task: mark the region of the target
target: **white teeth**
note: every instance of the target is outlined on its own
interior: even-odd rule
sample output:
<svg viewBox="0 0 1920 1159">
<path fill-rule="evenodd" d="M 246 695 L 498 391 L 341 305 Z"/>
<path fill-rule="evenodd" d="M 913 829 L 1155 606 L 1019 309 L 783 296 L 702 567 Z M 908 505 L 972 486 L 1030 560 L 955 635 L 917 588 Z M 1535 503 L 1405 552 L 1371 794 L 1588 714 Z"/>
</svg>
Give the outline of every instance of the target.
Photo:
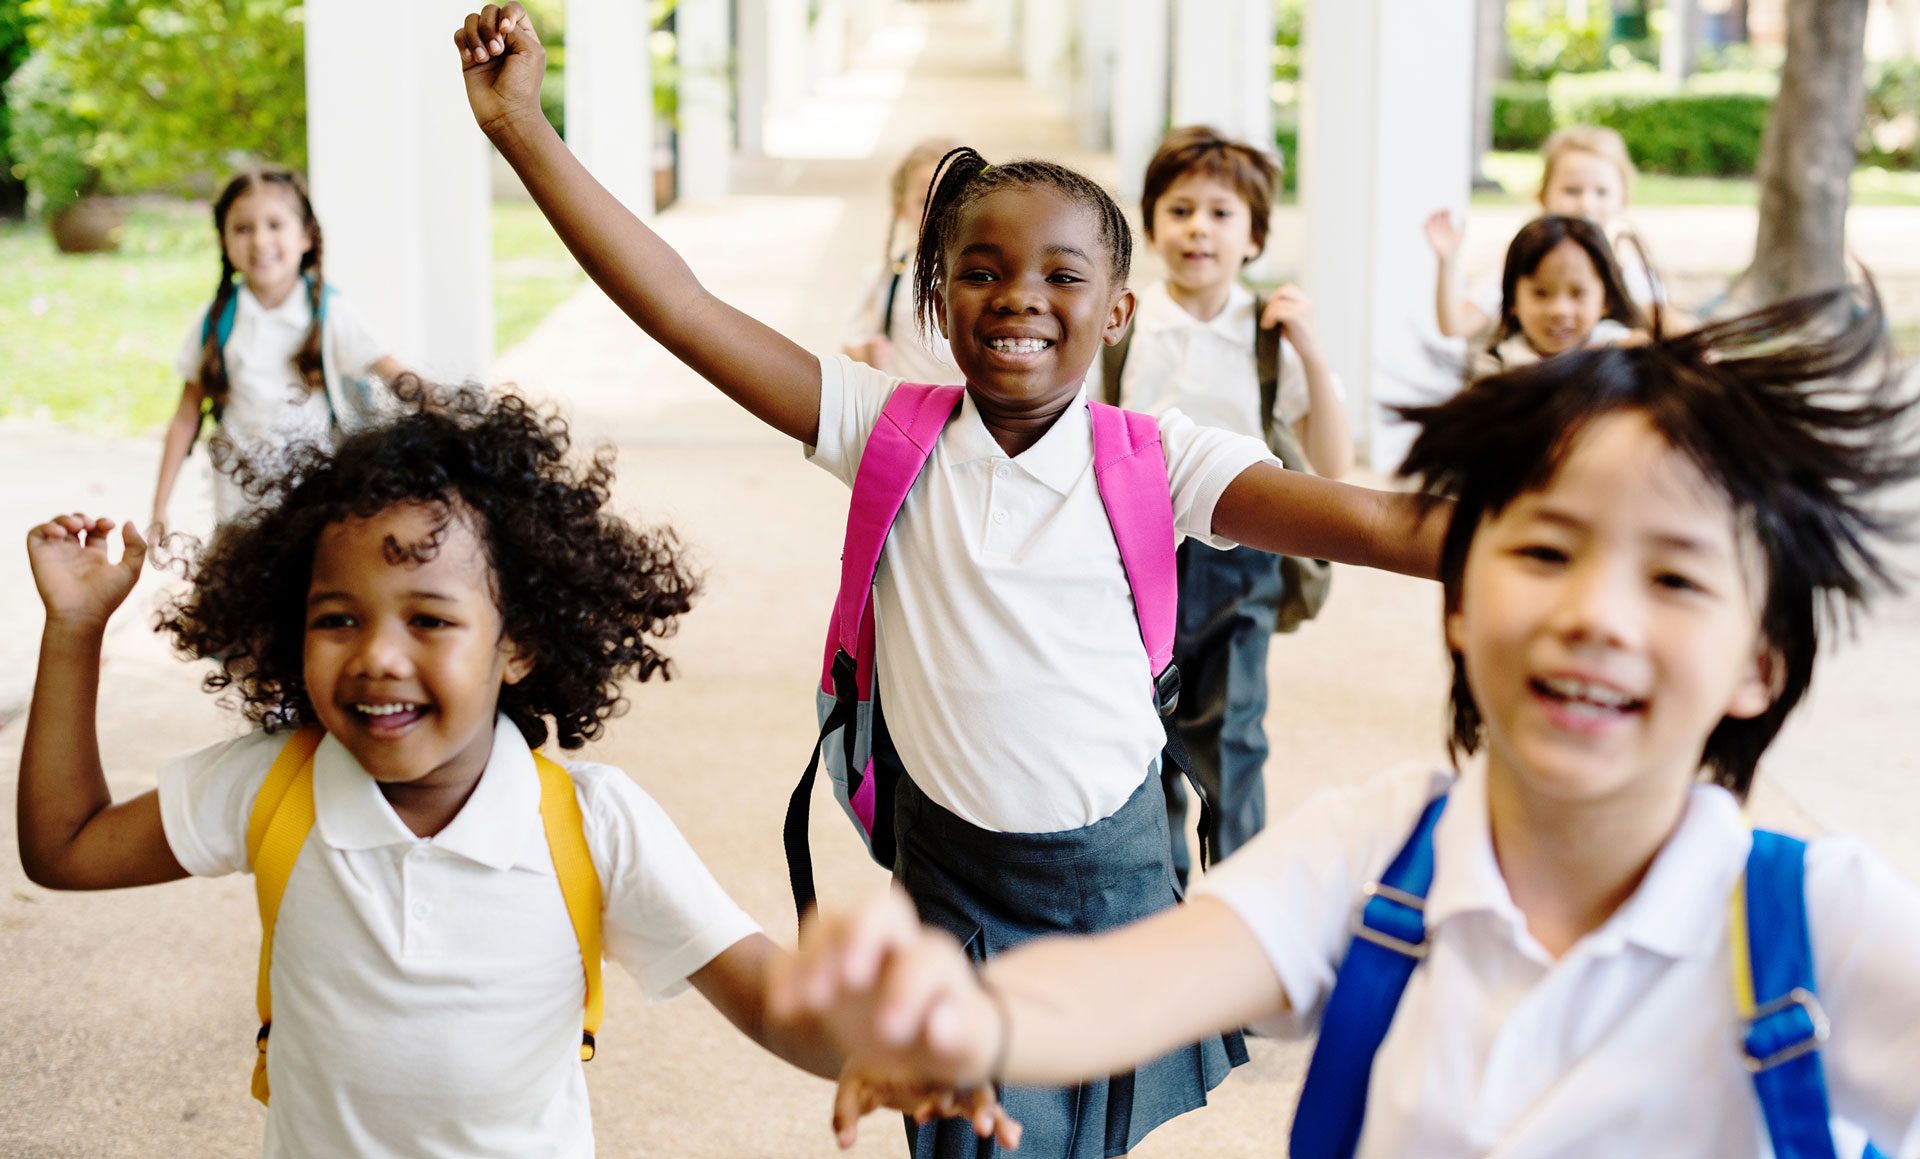
<svg viewBox="0 0 1920 1159">
<path fill-rule="evenodd" d="M 419 709 L 421 705 L 406 703 L 387 703 L 385 704 L 354 704 L 354 710 L 363 714 L 377 717 L 388 716 Z"/>
<path fill-rule="evenodd" d="M 1047 340 L 1035 338 L 997 338 L 989 340 L 988 346 L 999 352 L 1019 354 L 1037 353 L 1051 345 Z"/>
<path fill-rule="evenodd" d="M 1640 701 L 1619 691 L 1586 681 L 1570 679 L 1544 679 L 1539 682 L 1549 694 L 1572 705 L 1607 711 L 1621 711 L 1637 706 Z"/>
</svg>

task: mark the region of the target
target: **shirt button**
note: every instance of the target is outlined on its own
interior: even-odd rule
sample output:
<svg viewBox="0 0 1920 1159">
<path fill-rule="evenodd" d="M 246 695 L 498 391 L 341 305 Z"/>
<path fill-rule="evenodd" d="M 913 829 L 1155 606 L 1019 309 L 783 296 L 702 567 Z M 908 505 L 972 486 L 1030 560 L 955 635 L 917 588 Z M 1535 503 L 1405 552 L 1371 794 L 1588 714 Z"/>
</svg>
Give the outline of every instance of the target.
<svg viewBox="0 0 1920 1159">
<path fill-rule="evenodd" d="M 992 522 L 998 525 L 1002 525 L 1006 523 L 1009 517 L 1007 512 L 1003 510 L 997 510 L 992 513 Z"/>
<path fill-rule="evenodd" d="M 411 912 L 413 917 L 418 920 L 423 920 L 429 917 L 432 912 L 432 906 L 428 903 L 424 901 L 414 902 L 411 908 Z"/>
<path fill-rule="evenodd" d="M 995 468 L 994 474 L 996 478 L 1004 479 L 1010 476 L 1010 470 L 1009 466 L 1002 464 Z"/>
</svg>

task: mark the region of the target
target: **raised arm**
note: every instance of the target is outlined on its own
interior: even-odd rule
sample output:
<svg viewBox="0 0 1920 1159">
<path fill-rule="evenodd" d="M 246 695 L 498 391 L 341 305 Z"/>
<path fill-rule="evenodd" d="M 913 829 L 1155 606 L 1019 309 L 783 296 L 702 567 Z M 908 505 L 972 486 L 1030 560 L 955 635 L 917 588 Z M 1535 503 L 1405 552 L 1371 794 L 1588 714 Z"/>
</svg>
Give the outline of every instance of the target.
<svg viewBox="0 0 1920 1159">
<path fill-rule="evenodd" d="M 492 4 L 469 16 L 453 37 L 462 59 L 467 94 L 477 122 L 525 184 L 537 205 L 588 275 L 650 336 L 755 416 L 784 433 L 810 444 L 817 440 L 820 364 L 815 356 L 782 335 L 709 294 L 678 254 L 615 198 L 573 156 L 539 111 L 538 94 L 545 67 L 545 53 L 522 5 L 510 2 L 503 8 Z"/>
<path fill-rule="evenodd" d="M 1476 305 L 1466 299 L 1458 258 L 1463 236 L 1462 228 L 1455 224 L 1451 212 L 1443 209 L 1431 215 L 1425 224 L 1425 233 L 1437 259 L 1436 304 L 1436 323 L 1440 334 L 1449 337 L 1469 337 L 1480 332 L 1491 322 Z"/>
<path fill-rule="evenodd" d="M 124 528 L 125 550 L 117 563 L 108 557 L 105 543 L 113 522 L 74 514 L 55 518 L 29 532 L 28 547 L 34 578 L 47 612 L 20 769 L 17 802 L 18 843 L 24 872 L 37 884 L 54 889 L 100 889 L 158 883 L 187 876 L 165 840 L 156 792 L 150 791 L 118 805 L 113 804 L 99 758 L 96 713 L 101 646 L 107 619 L 134 587 L 148 546 L 133 525 Z"/>
<path fill-rule="evenodd" d="M 1382 569 L 1429 579 L 1438 579 L 1440 551 L 1452 505 L 1443 502 L 1423 518 L 1420 496 L 1363 488 L 1261 463 L 1246 469 L 1229 484 L 1214 508 L 1212 531 L 1241 544 L 1277 554 L 1321 559 Z"/>
<path fill-rule="evenodd" d="M 180 402 L 164 434 L 161 459 L 148 529 L 151 534 L 156 527 L 164 527 L 173 489 L 202 419 L 202 391 L 197 382 L 187 382 L 183 386 Z"/>
</svg>

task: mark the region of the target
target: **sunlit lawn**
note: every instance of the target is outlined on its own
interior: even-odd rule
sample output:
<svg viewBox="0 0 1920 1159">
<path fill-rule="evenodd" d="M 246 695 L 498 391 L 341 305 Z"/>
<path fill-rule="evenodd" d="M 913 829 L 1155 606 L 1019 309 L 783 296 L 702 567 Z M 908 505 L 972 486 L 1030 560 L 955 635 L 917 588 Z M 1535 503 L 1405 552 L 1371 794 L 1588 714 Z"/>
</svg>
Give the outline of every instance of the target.
<svg viewBox="0 0 1920 1159">
<path fill-rule="evenodd" d="M 219 267 L 208 209 L 199 203 L 139 202 L 130 214 L 119 253 L 79 256 L 57 254 L 41 222 L 0 222 L 0 417 L 33 417 L 120 433 L 149 430 L 172 413 L 180 385 L 171 367 L 185 329 L 213 291 Z M 516 344 L 584 278 L 531 203 L 507 202 L 493 207 L 495 349 Z"/>
</svg>

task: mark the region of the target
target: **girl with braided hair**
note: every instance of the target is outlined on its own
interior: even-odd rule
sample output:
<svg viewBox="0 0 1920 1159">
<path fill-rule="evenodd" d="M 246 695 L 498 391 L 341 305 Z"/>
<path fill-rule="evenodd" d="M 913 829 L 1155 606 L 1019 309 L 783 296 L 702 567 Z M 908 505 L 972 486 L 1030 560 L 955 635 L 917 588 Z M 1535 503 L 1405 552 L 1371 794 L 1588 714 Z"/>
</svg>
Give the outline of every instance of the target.
<svg viewBox="0 0 1920 1159">
<path fill-rule="evenodd" d="M 991 165 L 973 149 L 955 148 L 936 168 L 912 266 L 917 317 L 946 338 L 966 385 L 945 419 L 885 538 L 872 589 L 875 689 L 875 780 L 890 785 L 891 869 L 928 919 L 948 929 L 981 961 L 1046 932 L 1105 930 L 1173 905 L 1179 898 L 1158 771 L 1167 741 L 1156 678 L 1120 549 L 1094 475 L 1095 444 L 1085 379 L 1101 347 L 1119 342 L 1133 316 L 1130 227 L 1115 200 L 1081 173 L 1041 159 Z M 845 357 L 821 358 L 707 292 L 682 258 L 605 190 L 538 115 L 544 52 L 523 7 L 514 3 L 473 13 L 455 34 L 472 111 L 586 271 L 643 330 L 755 416 L 808 447 L 809 459 L 851 486 L 901 380 Z M 1418 498 L 1355 488 L 1279 467 L 1261 440 L 1197 424 L 1177 411 L 1147 420 L 1130 460 L 1166 474 L 1158 503 L 1168 554 L 1177 535 L 1434 576 L 1441 519 L 1425 520 Z M 1245 1052 L 1236 1032 L 1172 1049 L 1115 1076 L 1075 1085 L 1007 1087 L 1003 1105 L 1026 1128 L 1020 1154 L 1058 1159 L 1124 1155 L 1158 1124 L 1199 1106 Z M 981 1143 L 964 1123 L 908 1124 L 914 1156 L 975 1156 Z"/>
<path fill-rule="evenodd" d="M 164 524 L 177 476 L 208 418 L 216 428 L 209 444 L 215 469 L 214 516 L 216 524 L 228 523 L 252 505 L 247 464 L 268 464 L 279 451 L 299 442 L 326 445 L 372 410 L 368 375 L 390 382 L 403 370 L 356 310 L 326 283 L 322 269 L 322 234 L 302 177 L 289 170 L 268 168 L 243 171 L 231 179 L 214 202 L 213 215 L 221 253 L 221 270 L 212 300 L 189 327 L 174 365 L 184 383 L 180 403 L 166 433 L 152 512 L 152 525 Z"/>
</svg>

